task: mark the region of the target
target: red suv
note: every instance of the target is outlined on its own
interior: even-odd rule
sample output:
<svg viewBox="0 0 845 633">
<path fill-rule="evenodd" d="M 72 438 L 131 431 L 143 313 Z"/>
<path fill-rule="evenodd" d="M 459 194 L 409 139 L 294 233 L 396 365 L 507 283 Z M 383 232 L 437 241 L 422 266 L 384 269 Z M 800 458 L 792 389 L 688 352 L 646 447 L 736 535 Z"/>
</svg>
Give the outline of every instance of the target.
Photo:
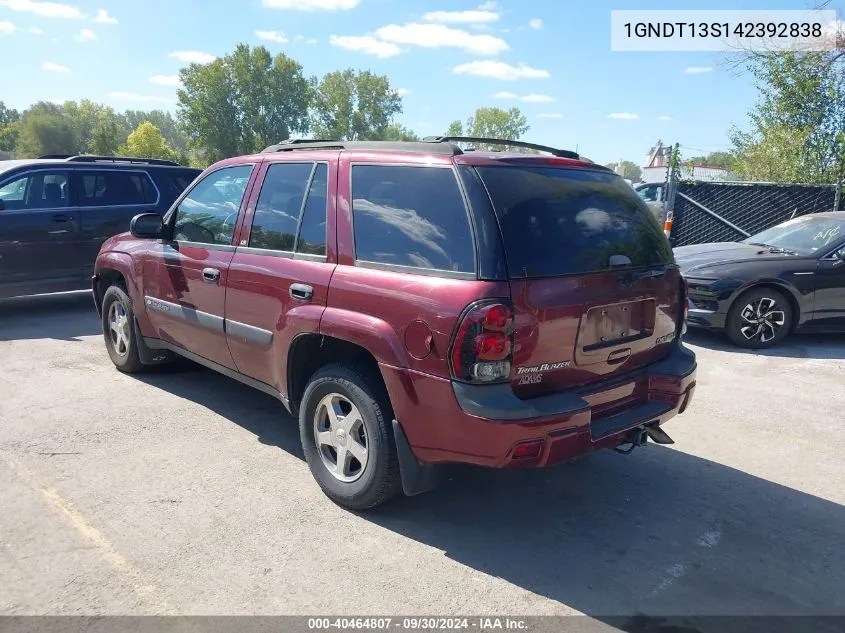
<svg viewBox="0 0 845 633">
<path fill-rule="evenodd" d="M 681 342 L 687 305 L 686 289 L 665 236 L 644 203 L 621 177 L 571 152 L 511 141 L 436 136 L 416 143 L 287 141 L 256 155 L 227 159 L 208 168 L 163 216 L 143 213 L 132 220 L 130 232 L 108 239 L 97 258 L 93 287 L 108 352 L 119 371 L 133 372 L 183 356 L 275 396 L 298 418 L 304 454 L 315 478 L 328 497 L 353 510 L 374 507 L 403 491 L 410 496 L 432 488 L 443 463 L 458 462 L 495 467 L 545 466 L 597 449 L 672 442 L 659 426 L 688 407 L 695 386 L 696 358 Z M 462 150 L 456 142 L 510 145 L 535 150 L 535 154 Z"/>
</svg>

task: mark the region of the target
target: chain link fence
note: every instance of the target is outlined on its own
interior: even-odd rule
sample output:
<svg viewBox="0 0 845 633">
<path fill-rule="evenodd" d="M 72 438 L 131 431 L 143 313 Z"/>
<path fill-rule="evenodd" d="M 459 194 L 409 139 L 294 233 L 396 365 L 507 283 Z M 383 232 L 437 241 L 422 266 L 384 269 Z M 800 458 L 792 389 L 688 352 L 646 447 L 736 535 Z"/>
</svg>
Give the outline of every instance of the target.
<svg viewBox="0 0 845 633">
<path fill-rule="evenodd" d="M 713 242 L 739 241 L 796 216 L 835 210 L 836 185 L 819 185 L 685 181 L 680 179 L 678 166 L 668 166 L 663 196 L 664 209 L 662 214 L 672 247 Z"/>
</svg>

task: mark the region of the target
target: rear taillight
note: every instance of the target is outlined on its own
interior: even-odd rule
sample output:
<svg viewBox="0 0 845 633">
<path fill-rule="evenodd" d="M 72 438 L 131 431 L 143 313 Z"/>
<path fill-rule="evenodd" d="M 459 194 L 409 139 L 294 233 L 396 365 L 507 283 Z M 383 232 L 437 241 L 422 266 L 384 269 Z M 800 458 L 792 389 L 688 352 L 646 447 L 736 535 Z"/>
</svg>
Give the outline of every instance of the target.
<svg viewBox="0 0 845 633">
<path fill-rule="evenodd" d="M 510 376 L 513 351 L 513 326 L 514 320 L 512 307 L 503 300 L 489 300 L 471 305 L 466 311 L 459 325 L 452 345 L 450 358 L 454 377 L 459 380 L 477 383 L 490 383 L 508 380 Z"/>
</svg>

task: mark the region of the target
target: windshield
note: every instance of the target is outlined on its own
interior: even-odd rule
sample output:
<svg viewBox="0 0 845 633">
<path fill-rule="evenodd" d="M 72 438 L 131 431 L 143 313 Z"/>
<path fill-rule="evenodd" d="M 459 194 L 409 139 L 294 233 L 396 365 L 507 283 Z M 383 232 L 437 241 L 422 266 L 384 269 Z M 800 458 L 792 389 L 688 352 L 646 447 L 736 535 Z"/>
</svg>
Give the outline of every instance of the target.
<svg viewBox="0 0 845 633">
<path fill-rule="evenodd" d="M 612 173 L 580 169 L 526 166 L 522 167 L 479 167 L 478 172 L 486 185 L 498 217 L 504 240 L 509 271 L 512 278 L 543 277 L 604 271 L 616 266 L 633 267 L 647 267 L 673 262 L 672 251 L 652 212 L 623 179 Z"/>
<path fill-rule="evenodd" d="M 810 255 L 831 245 L 835 244 L 845 238 L 845 219 L 834 217 L 815 216 L 795 218 L 743 240 L 747 244 L 775 247 L 794 252 L 803 255 Z"/>
</svg>

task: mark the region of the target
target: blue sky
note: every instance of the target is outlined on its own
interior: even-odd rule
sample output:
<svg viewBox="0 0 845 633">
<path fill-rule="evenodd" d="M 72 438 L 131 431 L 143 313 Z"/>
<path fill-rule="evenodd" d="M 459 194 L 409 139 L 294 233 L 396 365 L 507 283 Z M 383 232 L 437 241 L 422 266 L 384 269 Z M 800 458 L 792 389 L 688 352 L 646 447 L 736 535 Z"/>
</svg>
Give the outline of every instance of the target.
<svg viewBox="0 0 845 633">
<path fill-rule="evenodd" d="M 520 107 L 532 127 L 524 139 L 574 149 L 600 163 L 629 158 L 639 164 L 656 139 L 683 145 L 686 156 L 729 147 L 728 130 L 733 125 L 744 126 L 757 94 L 748 76 L 729 70 L 725 53 L 673 53 L 611 52 L 609 30 L 611 9 L 662 9 L 667 3 L 655 1 L 496 0 L 281 0 L 0 0 L 0 99 L 19 110 L 38 100 L 92 99 L 120 109 L 175 109 L 175 76 L 183 61 L 202 61 L 231 51 L 237 43 L 261 44 L 299 60 L 308 76 L 351 66 L 389 75 L 392 85 L 404 92 L 404 111 L 399 120 L 422 135 L 443 133 L 451 120 L 467 118 L 478 106 Z M 700 2 L 672 2 L 672 9 L 807 9 L 811 0 L 710 0 L 705 6 Z"/>
</svg>

